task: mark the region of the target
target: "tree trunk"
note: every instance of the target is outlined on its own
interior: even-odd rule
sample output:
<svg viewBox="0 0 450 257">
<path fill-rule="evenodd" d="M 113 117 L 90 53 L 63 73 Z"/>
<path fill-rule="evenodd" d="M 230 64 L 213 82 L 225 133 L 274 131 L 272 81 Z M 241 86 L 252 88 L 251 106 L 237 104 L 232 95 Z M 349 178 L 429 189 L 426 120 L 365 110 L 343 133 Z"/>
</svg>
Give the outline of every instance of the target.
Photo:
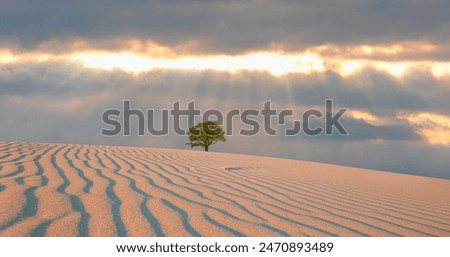
<svg viewBox="0 0 450 257">
<path fill-rule="evenodd" d="M 209 149 L 209 145 L 205 145 L 205 150 L 207 153 Z"/>
</svg>

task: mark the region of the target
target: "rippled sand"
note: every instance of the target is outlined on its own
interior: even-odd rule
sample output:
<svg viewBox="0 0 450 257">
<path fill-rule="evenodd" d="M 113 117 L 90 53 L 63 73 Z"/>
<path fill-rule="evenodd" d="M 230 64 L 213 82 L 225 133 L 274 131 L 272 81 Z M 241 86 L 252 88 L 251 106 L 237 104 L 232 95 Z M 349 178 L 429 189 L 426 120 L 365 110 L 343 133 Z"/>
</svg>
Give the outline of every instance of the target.
<svg viewBox="0 0 450 257">
<path fill-rule="evenodd" d="M 450 236 L 450 180 L 437 179 L 291 160 L 219 153 L 162 149 L 32 143 L 0 142 L 0 236 Z"/>
</svg>

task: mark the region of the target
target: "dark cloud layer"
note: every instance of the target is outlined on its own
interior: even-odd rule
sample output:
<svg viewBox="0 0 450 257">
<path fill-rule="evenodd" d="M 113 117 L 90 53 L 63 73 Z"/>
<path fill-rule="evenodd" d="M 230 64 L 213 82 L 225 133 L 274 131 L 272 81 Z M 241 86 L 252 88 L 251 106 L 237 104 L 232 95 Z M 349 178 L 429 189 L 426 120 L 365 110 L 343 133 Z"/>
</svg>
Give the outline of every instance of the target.
<svg viewBox="0 0 450 257">
<path fill-rule="evenodd" d="M 405 41 L 427 41 L 440 45 L 448 45 L 450 30 L 449 1 L 443 0 L 422 1 L 414 0 L 389 1 L 385 0 L 303 1 L 272 1 L 268 0 L 228 1 L 108 1 L 104 0 L 92 1 L 45 1 L 5 0 L 0 3 L 0 33 L 3 44 L 15 42 L 25 47 L 32 48 L 48 40 L 81 39 L 106 42 L 120 39 L 133 38 L 156 41 L 160 44 L 173 47 L 185 45 L 197 52 L 239 52 L 279 45 L 288 50 L 301 50 L 311 46 L 331 43 L 336 45 L 373 44 L 386 44 Z"/>
</svg>

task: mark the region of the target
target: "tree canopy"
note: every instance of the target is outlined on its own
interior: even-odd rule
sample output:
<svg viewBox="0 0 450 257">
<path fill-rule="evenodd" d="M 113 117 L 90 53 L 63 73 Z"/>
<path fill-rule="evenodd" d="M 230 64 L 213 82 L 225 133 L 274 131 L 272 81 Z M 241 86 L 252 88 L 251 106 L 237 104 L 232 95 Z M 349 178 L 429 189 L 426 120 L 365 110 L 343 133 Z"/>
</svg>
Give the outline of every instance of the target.
<svg viewBox="0 0 450 257">
<path fill-rule="evenodd" d="M 226 141 L 225 136 L 225 131 L 219 125 L 214 122 L 210 121 L 201 122 L 194 126 L 190 128 L 188 134 L 189 138 L 189 142 L 185 144 L 192 146 L 193 147 L 203 147 L 206 152 L 208 152 L 210 145 L 214 144 L 220 141 L 224 142 Z"/>
</svg>

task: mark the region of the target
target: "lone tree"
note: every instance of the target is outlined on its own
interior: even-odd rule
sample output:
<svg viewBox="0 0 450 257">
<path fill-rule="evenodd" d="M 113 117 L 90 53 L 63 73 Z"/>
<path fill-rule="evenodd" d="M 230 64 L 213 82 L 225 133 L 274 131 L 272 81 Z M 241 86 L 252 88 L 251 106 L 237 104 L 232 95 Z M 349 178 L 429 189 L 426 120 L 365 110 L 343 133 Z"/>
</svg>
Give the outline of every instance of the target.
<svg viewBox="0 0 450 257">
<path fill-rule="evenodd" d="M 216 143 L 220 141 L 224 142 L 226 141 L 225 137 L 225 133 L 223 129 L 219 125 L 214 122 L 210 121 L 205 122 L 201 122 L 194 126 L 190 128 L 188 134 L 189 138 L 189 142 L 185 144 L 192 146 L 193 147 L 203 147 L 207 153 L 209 149 L 209 146 Z"/>
</svg>

